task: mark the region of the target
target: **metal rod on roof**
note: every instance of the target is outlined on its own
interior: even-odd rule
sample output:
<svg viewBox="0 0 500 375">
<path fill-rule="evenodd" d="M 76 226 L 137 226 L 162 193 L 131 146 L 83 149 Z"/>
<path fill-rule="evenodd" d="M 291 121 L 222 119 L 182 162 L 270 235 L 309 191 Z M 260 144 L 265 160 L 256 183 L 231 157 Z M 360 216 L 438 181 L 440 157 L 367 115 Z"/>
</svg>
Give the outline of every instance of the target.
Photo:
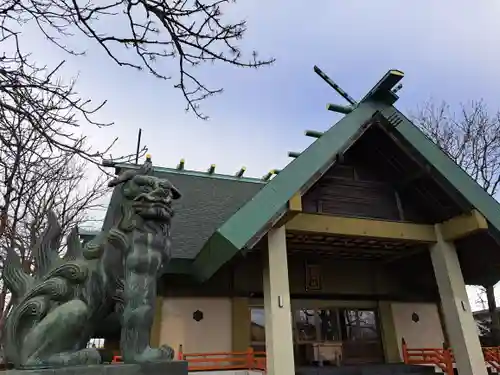
<svg viewBox="0 0 500 375">
<path fill-rule="evenodd" d="M 183 159 L 182 158 L 176 168 L 178 170 L 183 170 L 185 166 L 185 160 Z"/>
<path fill-rule="evenodd" d="M 328 105 L 327 103 L 327 110 L 343 114 L 348 114 L 353 111 L 354 108 L 351 106 L 345 106 L 334 104 L 329 103 Z"/>
<path fill-rule="evenodd" d="M 315 138 L 319 138 L 325 133 L 321 132 L 312 130 L 306 130 L 305 133 L 306 136 Z"/>
<path fill-rule="evenodd" d="M 135 160 L 135 164 L 138 164 L 138 161 L 140 149 L 141 140 L 142 130 L 143 129 L 139 128 L 137 142 L 136 155 Z"/>
<path fill-rule="evenodd" d="M 292 158 L 296 158 L 300 156 L 301 153 L 299 152 L 295 152 L 291 151 L 289 152 L 288 153 L 288 157 Z"/>
<path fill-rule="evenodd" d="M 322 71 L 319 67 L 315 66 L 314 65 L 314 70 L 316 74 L 317 74 L 329 85 L 341 96 L 352 105 L 356 105 L 357 103 L 354 99 L 337 84 Z"/>
<path fill-rule="evenodd" d="M 215 171 L 216 166 L 215 164 L 211 164 L 207 172 L 210 174 L 213 174 Z"/>
<path fill-rule="evenodd" d="M 245 167 L 241 167 L 239 171 L 234 175 L 239 178 L 243 177 L 243 175 L 246 170 L 246 168 Z"/>
</svg>

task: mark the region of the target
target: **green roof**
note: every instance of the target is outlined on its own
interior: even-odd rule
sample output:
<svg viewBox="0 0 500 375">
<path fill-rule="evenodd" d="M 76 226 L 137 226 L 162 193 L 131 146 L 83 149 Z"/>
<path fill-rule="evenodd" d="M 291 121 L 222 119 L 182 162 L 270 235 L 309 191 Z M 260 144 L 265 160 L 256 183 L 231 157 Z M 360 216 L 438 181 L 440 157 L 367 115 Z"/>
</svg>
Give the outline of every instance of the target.
<svg viewBox="0 0 500 375">
<path fill-rule="evenodd" d="M 241 251 L 252 247 L 277 221 L 286 210 L 288 200 L 298 192 L 304 193 L 334 164 L 337 157 L 344 153 L 362 134 L 366 124 L 370 125 L 374 117 L 384 117 L 392 126 L 391 132 L 408 144 L 413 151 L 436 171 L 449 187 L 455 190 L 466 200 L 484 215 L 494 228 L 500 231 L 500 205 L 467 174 L 400 112 L 392 104 L 398 99 L 392 89 L 402 75 L 399 71 L 390 71 L 360 102 L 347 110 L 348 114 L 326 132 L 267 184 L 250 200 L 215 231 L 196 258 L 192 266 L 193 273 L 201 281 L 208 279 L 224 264 Z"/>
<path fill-rule="evenodd" d="M 255 179 L 175 169 L 154 167 L 155 176 L 170 180 L 183 194 L 183 198 L 173 203 L 176 213 L 172 228 L 173 258 L 179 260 L 182 264 L 177 271 L 171 266 L 171 272 L 191 273 L 201 281 L 208 279 L 223 265 L 240 252 L 250 248 L 259 241 L 287 210 L 287 203 L 297 192 L 304 193 L 334 164 L 374 121 L 383 120 L 389 127 L 389 132 L 405 150 L 409 151 L 432 168 L 433 176 L 442 181 L 450 193 L 482 213 L 495 231 L 500 232 L 500 205 L 467 174 L 400 112 L 392 104 L 398 99 L 392 88 L 403 77 L 399 71 L 389 71 L 360 102 L 341 110 L 348 114 L 323 134 L 269 182 Z M 112 197 L 103 228 L 109 229 L 118 216 L 121 189 L 115 189 Z M 139 168 L 134 165 L 116 165 L 118 174 L 122 169 Z"/>
<path fill-rule="evenodd" d="M 253 197 L 266 183 L 258 179 L 244 178 L 200 172 L 154 167 L 154 176 L 168 179 L 182 194 L 182 199 L 174 201 L 173 207 L 175 212 L 175 217 L 172 223 L 172 257 L 179 259 L 193 259 L 216 229 L 234 214 L 242 205 Z M 107 230 L 111 227 L 118 216 L 118 209 L 121 198 L 121 189 L 114 189 L 104 224 L 103 230 Z M 117 172 L 127 169 L 137 168 L 137 165 L 117 165 Z"/>
<path fill-rule="evenodd" d="M 370 121 L 378 109 L 370 102 L 364 102 L 327 131 L 269 182 L 250 200 L 219 228 L 214 233 L 197 256 L 193 265 L 193 270 L 196 276 L 202 280 L 209 278 L 225 263 L 231 259 L 237 252 L 246 247 L 249 243 L 258 241 L 285 211 L 288 200 L 296 193 L 309 187 L 325 172 L 333 165 L 338 155 L 362 133 L 364 124 Z"/>
</svg>

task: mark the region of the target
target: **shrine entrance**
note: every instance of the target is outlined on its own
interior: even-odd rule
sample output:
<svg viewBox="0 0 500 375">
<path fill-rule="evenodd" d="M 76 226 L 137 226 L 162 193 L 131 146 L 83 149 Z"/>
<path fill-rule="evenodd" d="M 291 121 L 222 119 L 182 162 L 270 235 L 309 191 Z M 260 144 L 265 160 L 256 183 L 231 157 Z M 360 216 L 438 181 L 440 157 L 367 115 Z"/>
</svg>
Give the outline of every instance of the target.
<svg viewBox="0 0 500 375">
<path fill-rule="evenodd" d="M 299 307 L 302 301 L 292 302 L 292 322 L 295 364 L 297 366 L 337 366 L 359 364 L 384 363 L 384 356 L 377 308 L 364 308 L 340 307 L 334 302 L 329 304 L 328 301 L 308 301 L 307 307 Z M 251 320 L 251 343 L 256 351 L 265 351 L 264 308 L 261 306 L 255 306 L 250 308 Z"/>
</svg>

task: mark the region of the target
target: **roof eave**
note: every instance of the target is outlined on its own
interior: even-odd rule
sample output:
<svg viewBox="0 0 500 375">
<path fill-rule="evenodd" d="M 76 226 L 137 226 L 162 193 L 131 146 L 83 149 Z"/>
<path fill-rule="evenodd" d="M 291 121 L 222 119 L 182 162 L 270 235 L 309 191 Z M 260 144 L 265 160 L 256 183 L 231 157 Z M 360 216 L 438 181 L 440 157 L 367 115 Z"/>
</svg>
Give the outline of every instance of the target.
<svg viewBox="0 0 500 375">
<path fill-rule="evenodd" d="M 414 147 L 416 151 L 422 155 L 440 175 L 444 177 L 448 182 L 452 186 L 457 190 L 459 194 L 484 216 L 494 227 L 498 231 L 500 231 L 500 204 L 490 195 L 469 175 L 448 156 L 404 115 L 394 107 L 387 105 L 381 112 L 384 117 L 390 122 L 396 132 Z"/>
<path fill-rule="evenodd" d="M 204 282 L 219 270 L 221 266 L 233 258 L 241 249 L 232 244 L 218 229 L 209 239 L 205 244 L 194 260 L 191 266 L 191 270 L 192 276 L 200 282 Z"/>
<path fill-rule="evenodd" d="M 234 175 L 229 175 L 217 173 L 211 173 L 199 171 L 184 169 L 170 168 L 154 166 L 153 168 L 154 172 L 159 173 L 178 174 L 192 176 L 194 177 L 211 178 L 227 180 L 254 183 L 265 185 L 268 182 L 259 178 L 247 177 L 240 176 Z M 141 166 L 134 164 L 115 164 L 115 174 L 119 174 L 123 170 L 135 169 L 139 169 Z"/>
</svg>

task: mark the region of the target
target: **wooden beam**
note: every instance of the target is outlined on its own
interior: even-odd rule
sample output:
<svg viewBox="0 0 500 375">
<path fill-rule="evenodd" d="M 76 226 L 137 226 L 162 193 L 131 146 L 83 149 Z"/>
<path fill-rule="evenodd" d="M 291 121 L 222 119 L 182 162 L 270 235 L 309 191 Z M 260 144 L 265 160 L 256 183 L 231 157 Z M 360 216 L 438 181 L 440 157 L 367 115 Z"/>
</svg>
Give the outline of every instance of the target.
<svg viewBox="0 0 500 375">
<path fill-rule="evenodd" d="M 232 299 L 232 347 L 232 351 L 237 352 L 245 352 L 251 345 L 251 320 L 249 302 L 249 298 L 240 298 L 236 297 Z"/>
<path fill-rule="evenodd" d="M 306 130 L 304 134 L 309 137 L 318 138 L 320 138 L 324 133 L 319 131 L 311 130 Z"/>
<path fill-rule="evenodd" d="M 387 72 L 384 76 L 370 91 L 361 101 L 366 101 L 370 100 L 379 101 L 391 105 L 398 99 L 398 96 L 392 91 L 393 87 L 397 85 L 404 76 L 404 72 L 394 69 Z"/>
<path fill-rule="evenodd" d="M 298 214 L 302 212 L 302 197 L 300 193 L 297 193 L 288 201 L 287 206 L 287 210 L 286 212 L 274 226 L 276 228 L 280 227 L 284 225 L 291 220 Z"/>
<path fill-rule="evenodd" d="M 353 111 L 354 107 L 350 106 L 344 106 L 330 103 L 328 104 L 327 105 L 327 110 L 343 114 L 347 114 Z"/>
<path fill-rule="evenodd" d="M 302 197 L 300 193 L 296 193 L 288 202 L 288 207 L 289 211 L 292 211 L 298 213 L 302 211 Z"/>
<path fill-rule="evenodd" d="M 318 67 L 314 65 L 314 70 L 316 74 L 317 74 L 329 85 L 341 96 L 347 101 L 348 101 L 350 105 L 355 106 L 357 103 L 349 94 L 342 89 L 329 77 Z"/>
<path fill-rule="evenodd" d="M 441 231 L 444 239 L 448 241 L 456 240 L 467 236 L 482 230 L 488 230 L 488 225 L 487 221 L 482 214 L 478 211 L 474 209 L 469 214 L 457 216 L 446 221 L 442 223 Z"/>
<path fill-rule="evenodd" d="M 356 237 L 375 238 L 387 240 L 400 240 L 428 243 L 436 242 L 435 230 L 433 225 L 407 223 L 369 219 L 356 218 L 304 213 L 298 213 L 295 217 L 286 224 L 287 230 L 309 233 Z"/>
</svg>

